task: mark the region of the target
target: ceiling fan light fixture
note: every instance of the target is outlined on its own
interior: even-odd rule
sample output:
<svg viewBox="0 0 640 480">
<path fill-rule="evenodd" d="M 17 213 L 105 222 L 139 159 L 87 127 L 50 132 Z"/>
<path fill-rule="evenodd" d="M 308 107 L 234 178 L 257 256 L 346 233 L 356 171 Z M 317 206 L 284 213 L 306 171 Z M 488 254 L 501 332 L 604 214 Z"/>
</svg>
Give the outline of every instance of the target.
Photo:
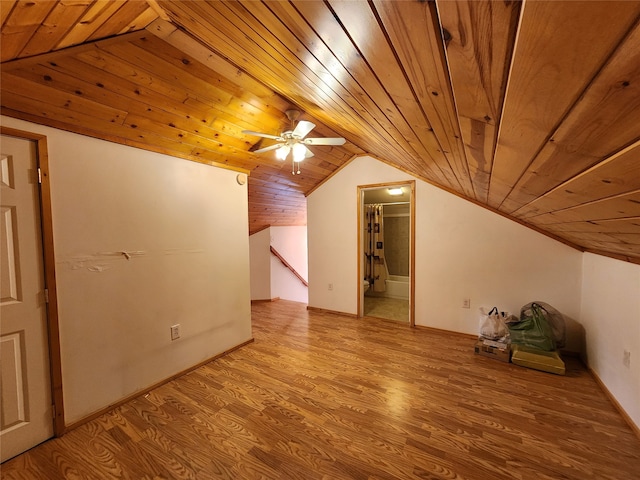
<svg viewBox="0 0 640 480">
<path fill-rule="evenodd" d="M 345 143 L 345 138 L 306 138 L 306 135 L 314 129 L 316 125 L 310 121 L 302 120 L 298 121 L 297 126 L 295 123 L 301 113 L 296 110 L 286 110 L 287 117 L 291 122 L 290 130 L 283 131 L 280 135 L 275 135 L 247 130 L 243 130 L 241 133 L 274 140 L 278 143 L 254 150 L 250 149 L 254 154 L 259 154 L 275 150 L 275 155 L 278 160 L 286 160 L 290 152 L 292 159 L 292 174 L 300 174 L 299 163 L 307 158 L 314 156 L 313 152 L 306 145 L 317 146 L 339 146 Z"/>
<path fill-rule="evenodd" d="M 284 161 L 287 157 L 290 151 L 290 147 L 287 145 L 283 145 L 277 149 L 276 152 L 276 158 Z"/>
<path fill-rule="evenodd" d="M 303 161 L 306 157 L 306 147 L 304 144 L 300 143 L 296 143 L 293 147 L 293 159 L 295 162 L 299 162 Z"/>
</svg>

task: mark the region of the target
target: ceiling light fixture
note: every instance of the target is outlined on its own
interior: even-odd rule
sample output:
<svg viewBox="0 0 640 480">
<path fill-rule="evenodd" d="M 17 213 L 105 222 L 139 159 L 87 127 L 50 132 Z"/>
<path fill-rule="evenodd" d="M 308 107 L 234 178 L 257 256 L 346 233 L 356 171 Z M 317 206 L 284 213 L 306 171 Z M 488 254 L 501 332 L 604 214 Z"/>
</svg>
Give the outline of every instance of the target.
<svg viewBox="0 0 640 480">
<path fill-rule="evenodd" d="M 300 143 L 296 143 L 293 147 L 293 160 L 296 162 L 300 162 L 304 160 L 306 155 L 306 147 L 305 145 Z"/>
<path fill-rule="evenodd" d="M 307 156 L 308 149 L 303 143 L 297 143 L 296 138 L 279 147 L 276 151 L 276 158 L 285 161 L 290 152 L 292 156 L 292 174 L 300 174 L 300 168 L 299 163 L 304 160 Z"/>
<path fill-rule="evenodd" d="M 295 123 L 301 112 L 295 110 L 287 110 L 285 113 L 292 124 L 289 130 L 282 132 L 279 136 L 247 130 L 243 130 L 242 133 L 254 135 L 265 138 L 276 140 L 278 143 L 253 151 L 257 154 L 273 150 L 275 150 L 276 158 L 284 162 L 291 152 L 292 158 L 292 174 L 301 174 L 300 170 L 299 163 L 307 158 L 312 157 L 313 153 L 307 147 L 307 145 L 342 145 L 346 142 L 344 138 L 305 138 L 308 133 L 316 126 L 312 123 L 304 120 L 298 122 L 297 127 Z"/>
<path fill-rule="evenodd" d="M 288 145 L 283 145 L 277 149 L 276 152 L 276 158 L 280 160 L 285 160 L 289 153 L 291 149 Z"/>
<path fill-rule="evenodd" d="M 388 188 L 388 191 L 389 195 L 396 196 L 403 195 L 404 192 L 403 191 L 402 187 L 397 187 L 395 188 Z"/>
</svg>

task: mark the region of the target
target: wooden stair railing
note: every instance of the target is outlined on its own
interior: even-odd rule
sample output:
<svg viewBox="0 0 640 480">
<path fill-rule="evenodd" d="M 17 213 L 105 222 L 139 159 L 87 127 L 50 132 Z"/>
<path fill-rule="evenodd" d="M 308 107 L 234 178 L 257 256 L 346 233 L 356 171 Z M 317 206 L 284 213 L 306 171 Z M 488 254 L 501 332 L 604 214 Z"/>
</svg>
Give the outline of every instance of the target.
<svg viewBox="0 0 640 480">
<path fill-rule="evenodd" d="M 276 249 L 272 246 L 270 246 L 270 250 L 281 262 L 284 265 L 306 286 L 308 287 L 308 282 L 292 267 Z"/>
</svg>

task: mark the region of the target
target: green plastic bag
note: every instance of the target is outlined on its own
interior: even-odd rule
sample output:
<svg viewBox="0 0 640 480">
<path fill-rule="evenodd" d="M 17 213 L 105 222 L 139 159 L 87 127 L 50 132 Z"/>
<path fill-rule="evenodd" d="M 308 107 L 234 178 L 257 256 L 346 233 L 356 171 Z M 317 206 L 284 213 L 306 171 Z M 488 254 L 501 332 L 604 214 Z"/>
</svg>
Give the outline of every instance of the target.
<svg viewBox="0 0 640 480">
<path fill-rule="evenodd" d="M 547 312 L 544 308 L 536 303 L 532 303 L 530 309 L 521 311 L 520 322 L 508 324 L 512 344 L 517 344 L 545 351 L 556 351 L 556 344 L 553 332 L 546 316 Z"/>
</svg>

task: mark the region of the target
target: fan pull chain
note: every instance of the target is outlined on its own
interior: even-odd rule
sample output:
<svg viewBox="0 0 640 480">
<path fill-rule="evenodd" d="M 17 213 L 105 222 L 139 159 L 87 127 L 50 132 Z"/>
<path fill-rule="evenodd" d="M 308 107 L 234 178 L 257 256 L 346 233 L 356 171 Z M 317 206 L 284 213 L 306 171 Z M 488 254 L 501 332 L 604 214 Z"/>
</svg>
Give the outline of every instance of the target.
<svg viewBox="0 0 640 480">
<path fill-rule="evenodd" d="M 292 159 L 292 173 L 293 175 L 300 174 L 301 172 L 299 166 L 300 168 L 300 164 L 299 162 L 295 162 L 296 161 Z M 296 163 L 297 163 L 297 167 L 298 167 L 296 172 Z"/>
</svg>

